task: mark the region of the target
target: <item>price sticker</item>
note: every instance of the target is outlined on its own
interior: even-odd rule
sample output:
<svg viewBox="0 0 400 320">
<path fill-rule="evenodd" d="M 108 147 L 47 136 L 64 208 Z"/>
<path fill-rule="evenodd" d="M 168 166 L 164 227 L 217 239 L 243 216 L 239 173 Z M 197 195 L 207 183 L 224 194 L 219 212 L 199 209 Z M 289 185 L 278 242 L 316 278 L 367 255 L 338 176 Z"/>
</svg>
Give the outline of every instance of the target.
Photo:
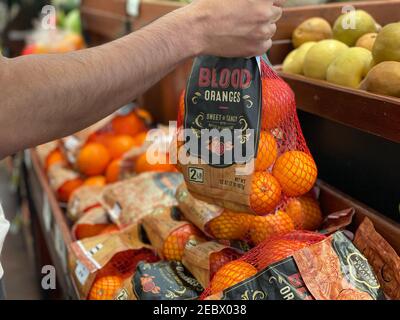
<svg viewBox="0 0 400 320">
<path fill-rule="evenodd" d="M 127 3 L 127 13 L 131 16 L 135 17 L 139 16 L 139 14 L 140 0 L 128 0 Z"/>
<path fill-rule="evenodd" d="M 79 261 L 77 261 L 77 265 L 75 269 L 75 275 L 78 280 L 82 286 L 85 284 L 90 274 L 90 272 L 88 268 L 82 263 Z"/>
</svg>

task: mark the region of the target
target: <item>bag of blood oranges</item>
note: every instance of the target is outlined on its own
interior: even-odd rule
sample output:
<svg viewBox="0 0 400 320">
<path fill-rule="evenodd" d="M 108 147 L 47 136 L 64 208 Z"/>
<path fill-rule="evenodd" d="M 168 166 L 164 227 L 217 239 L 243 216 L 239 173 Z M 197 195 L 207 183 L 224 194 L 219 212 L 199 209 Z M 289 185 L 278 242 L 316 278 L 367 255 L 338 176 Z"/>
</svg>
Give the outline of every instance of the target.
<svg viewBox="0 0 400 320">
<path fill-rule="evenodd" d="M 238 212 L 246 212 L 259 215 L 273 213 L 291 198 L 301 196 L 309 192 L 314 185 L 317 177 L 317 168 L 304 140 L 296 112 L 295 98 L 291 89 L 271 68 L 263 58 L 221 58 L 210 56 L 202 56 L 195 60 L 185 93 L 182 93 L 178 116 L 177 143 L 172 146 L 177 148 L 170 153 L 176 156 L 177 166 L 184 176 L 189 190 L 196 198 Z"/>
<path fill-rule="evenodd" d="M 239 259 L 226 263 L 215 273 L 208 287 L 203 293 L 202 298 L 222 300 L 319 300 L 385 300 L 381 286 L 372 268 L 367 260 L 341 230 L 328 237 L 314 232 L 295 231 L 284 235 L 268 239 L 248 252 Z"/>
<path fill-rule="evenodd" d="M 143 261 L 148 263 L 155 262 L 159 260 L 153 249 L 147 244 L 143 243 L 140 237 L 138 225 L 133 225 L 117 233 L 101 235 L 74 242 L 70 245 L 69 263 L 71 272 L 76 286 L 80 294 L 81 298 L 92 300 L 112 300 L 117 290 L 121 288 L 125 280 L 132 277 L 139 262 Z"/>
</svg>

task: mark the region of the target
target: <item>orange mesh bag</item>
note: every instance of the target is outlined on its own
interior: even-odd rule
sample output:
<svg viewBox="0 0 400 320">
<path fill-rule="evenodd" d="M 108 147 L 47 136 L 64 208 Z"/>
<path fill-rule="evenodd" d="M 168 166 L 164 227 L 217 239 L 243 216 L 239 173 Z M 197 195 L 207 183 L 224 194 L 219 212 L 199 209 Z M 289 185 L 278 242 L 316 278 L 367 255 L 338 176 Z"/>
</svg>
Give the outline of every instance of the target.
<svg viewBox="0 0 400 320">
<path fill-rule="evenodd" d="M 61 202 L 67 203 L 74 191 L 83 185 L 83 181 L 77 172 L 65 167 L 61 164 L 57 165 L 54 165 L 49 168 L 48 172 L 48 176 L 50 185 L 57 195 L 58 200 Z"/>
<path fill-rule="evenodd" d="M 342 232 L 337 232 L 329 237 L 311 232 L 295 231 L 286 235 L 269 239 L 247 253 L 239 259 L 225 265 L 216 273 L 209 287 L 204 292 L 201 298 L 232 300 L 236 299 L 257 300 L 307 300 L 311 299 L 322 300 L 379 300 L 385 298 L 373 270 L 365 258 Z"/>
<path fill-rule="evenodd" d="M 159 208 L 152 213 L 145 216 L 141 221 L 142 226 L 150 242 L 157 252 L 163 259 L 168 260 L 181 261 L 185 247 L 188 241 L 192 240 L 203 241 L 201 232 L 193 225 L 190 222 L 178 220 L 179 216 L 174 208 Z"/>
<path fill-rule="evenodd" d="M 223 240 L 246 240 L 248 235 L 249 229 L 255 216 L 244 213 L 235 213 L 220 207 L 195 199 L 188 191 L 184 183 L 177 190 L 176 196 L 179 208 L 186 219 L 191 222 L 211 238 Z"/>
<path fill-rule="evenodd" d="M 99 186 L 82 186 L 74 191 L 71 196 L 68 202 L 67 211 L 68 218 L 72 221 L 76 221 L 80 219 L 86 212 L 96 207 L 101 207 L 100 202 L 100 198 L 104 188 Z"/>
<path fill-rule="evenodd" d="M 212 295 L 217 295 L 220 299 L 220 293 L 225 290 L 252 277 L 265 268 L 274 263 L 290 256 L 296 251 L 316 242 L 323 240 L 325 236 L 316 233 L 299 231 L 293 231 L 284 235 L 270 238 L 261 243 L 256 247 L 246 253 L 239 259 L 225 265 L 219 270 L 215 274 L 210 283 L 210 286 L 203 292 L 202 299 Z M 218 298 L 213 296 L 212 298 Z"/>
<path fill-rule="evenodd" d="M 321 225 L 323 221 L 323 217 L 318 201 L 311 196 L 307 195 L 296 198 L 293 198 L 289 200 L 285 209 L 286 213 L 291 217 L 297 230 L 307 230 L 314 231 L 318 229 Z"/>
<path fill-rule="evenodd" d="M 142 261 L 147 262 L 153 262 L 158 261 L 158 257 L 150 246 L 142 242 L 139 235 L 139 229 L 137 225 L 133 225 L 119 232 L 115 233 L 96 236 L 72 243 L 69 252 L 69 264 L 73 279 L 79 292 L 81 297 L 96 300 L 108 300 L 113 299 L 114 294 L 122 285 L 124 280 L 132 276 L 138 263 Z"/>
<path fill-rule="evenodd" d="M 210 280 L 221 267 L 230 262 L 239 258 L 243 254 L 238 250 L 213 241 L 203 242 L 193 241 L 189 241 L 186 246 L 183 254 L 182 263 L 193 275 L 203 287 L 207 287 Z"/>
<path fill-rule="evenodd" d="M 78 240 L 82 239 L 96 236 L 107 230 L 110 230 L 110 227 L 116 227 L 109 218 L 107 212 L 102 206 L 96 206 L 86 211 L 84 215 L 74 224 L 71 231 L 73 239 Z"/>
<path fill-rule="evenodd" d="M 150 172 L 141 174 L 129 179 L 115 183 L 106 187 L 101 198 L 101 203 L 107 210 L 110 217 L 114 223 L 121 227 L 127 226 L 131 224 L 139 222 L 141 218 L 151 213 L 158 207 L 169 207 L 177 205 L 175 195 L 177 187 L 183 182 L 181 173 L 154 173 Z"/>
<path fill-rule="evenodd" d="M 173 145 L 172 149 L 177 159 L 177 166 L 184 176 L 189 191 L 198 199 L 226 208 L 235 212 L 245 212 L 260 215 L 270 214 L 283 207 L 291 197 L 298 197 L 307 193 L 314 186 L 317 176 L 317 168 L 304 140 L 297 116 L 294 94 L 290 88 L 271 68 L 264 59 L 231 59 L 203 56 L 195 60 L 185 93 L 181 97 L 178 115 L 177 141 Z"/>
</svg>

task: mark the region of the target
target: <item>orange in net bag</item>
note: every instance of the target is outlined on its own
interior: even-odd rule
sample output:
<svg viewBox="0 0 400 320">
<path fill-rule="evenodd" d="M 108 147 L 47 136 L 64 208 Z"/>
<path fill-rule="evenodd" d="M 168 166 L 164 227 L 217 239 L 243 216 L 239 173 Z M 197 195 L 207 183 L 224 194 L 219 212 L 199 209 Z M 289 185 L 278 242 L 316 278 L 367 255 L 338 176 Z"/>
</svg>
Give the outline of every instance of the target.
<svg viewBox="0 0 400 320">
<path fill-rule="evenodd" d="M 176 149 L 172 149 L 177 159 L 177 167 L 183 174 L 189 191 L 195 197 L 201 200 L 233 211 L 264 215 L 273 213 L 278 209 L 282 209 L 290 198 L 304 195 L 314 186 L 317 176 L 317 167 L 307 147 L 297 118 L 294 94 L 290 88 L 271 68 L 264 59 L 232 59 L 203 56 L 195 60 L 185 93 L 181 97 L 178 114 L 178 124 Z"/>
<path fill-rule="evenodd" d="M 99 299 L 111 299 L 118 286 L 122 285 L 123 280 L 132 276 L 138 263 L 142 261 L 150 263 L 155 262 L 159 260 L 154 251 L 150 246 L 142 242 L 140 238 L 138 225 L 133 225 L 119 232 L 101 235 L 74 242 L 70 245 L 69 263 L 70 269 L 76 286 L 82 298 Z"/>
<path fill-rule="evenodd" d="M 286 258 L 298 250 L 325 239 L 325 236 L 316 233 L 301 231 L 294 231 L 287 234 L 270 238 L 261 243 L 256 247 L 244 254 L 240 259 L 230 262 L 217 271 L 211 281 L 210 286 L 206 289 L 202 295 L 203 299 L 207 297 L 221 299 L 221 292 L 239 283 L 243 283 L 245 280 L 250 278 L 270 265 L 276 262 Z"/>
<path fill-rule="evenodd" d="M 287 213 L 292 219 L 294 223 L 297 230 L 308 230 L 313 231 L 318 229 L 321 225 L 323 221 L 323 217 L 318 201 L 311 196 L 306 195 L 298 198 L 293 198 L 289 200 L 285 209 Z"/>
<path fill-rule="evenodd" d="M 183 264 L 199 282 L 204 287 L 208 286 L 210 280 L 219 269 L 228 263 L 239 258 L 243 254 L 239 250 L 213 241 L 201 242 L 193 240 L 187 243 L 184 250 L 182 262 Z"/>
<path fill-rule="evenodd" d="M 68 202 L 67 210 L 67 214 L 69 219 L 74 222 L 78 220 L 88 211 L 96 207 L 101 207 L 100 202 L 100 198 L 104 188 L 101 186 L 92 186 L 84 185 L 80 187 L 73 192 Z"/>
<path fill-rule="evenodd" d="M 180 211 L 181 211 L 185 218 L 191 222 L 207 235 L 212 238 L 223 240 L 246 240 L 251 223 L 255 216 L 249 214 L 232 212 L 223 208 L 195 199 L 188 191 L 184 183 L 177 188 L 176 197 Z"/>
<path fill-rule="evenodd" d="M 167 260 L 181 261 L 185 247 L 188 241 L 193 240 L 203 241 L 203 236 L 200 231 L 193 225 L 190 222 L 178 220 L 179 216 L 174 208 L 160 208 L 142 218 L 141 223 L 151 244 L 157 251 L 160 256 Z"/>
</svg>

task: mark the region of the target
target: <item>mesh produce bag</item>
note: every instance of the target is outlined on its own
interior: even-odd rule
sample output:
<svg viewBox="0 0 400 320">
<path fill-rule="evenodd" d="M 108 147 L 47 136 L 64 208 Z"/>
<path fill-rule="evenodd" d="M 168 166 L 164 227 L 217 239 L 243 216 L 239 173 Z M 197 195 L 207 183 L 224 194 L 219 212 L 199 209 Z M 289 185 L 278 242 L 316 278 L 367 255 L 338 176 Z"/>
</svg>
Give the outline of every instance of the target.
<svg viewBox="0 0 400 320">
<path fill-rule="evenodd" d="M 96 236 L 100 234 L 108 234 L 114 231 L 118 231 L 119 229 L 110 219 L 107 212 L 104 208 L 100 206 L 96 206 L 85 212 L 85 213 L 73 226 L 71 231 L 73 239 L 78 240 L 82 239 Z"/>
<path fill-rule="evenodd" d="M 203 242 L 193 241 L 189 241 L 186 245 L 183 255 L 182 262 L 185 267 L 190 271 L 203 287 L 207 287 L 211 279 L 214 275 L 222 266 L 231 261 L 238 259 L 243 254 L 240 250 L 212 241 Z"/>
<path fill-rule="evenodd" d="M 139 235 L 139 229 L 137 225 L 133 225 L 123 230 L 114 234 L 100 235 L 72 243 L 70 247 L 69 262 L 71 272 L 77 288 L 82 298 L 88 298 L 94 300 L 109 300 L 113 299 L 114 293 L 123 284 L 123 280 L 132 276 L 139 261 L 152 262 L 158 261 L 158 258 L 150 246 L 142 242 Z"/>
<path fill-rule="evenodd" d="M 284 236 L 272 238 L 267 240 L 247 253 L 239 259 L 226 264 L 218 270 L 212 279 L 209 287 L 204 292 L 201 298 L 231 300 L 239 299 L 250 300 L 307 300 L 311 299 L 322 300 L 373 300 L 384 299 L 384 296 L 373 270 L 366 259 L 342 232 L 338 232 L 327 238 L 323 235 L 311 232 L 295 231 Z"/>
<path fill-rule="evenodd" d="M 195 225 L 207 235 L 212 238 L 223 240 L 247 240 L 250 226 L 253 220 L 254 216 L 246 213 L 234 213 L 218 206 L 209 204 L 200 200 L 195 199 L 188 191 L 185 184 L 182 184 L 177 190 L 176 197 L 178 202 L 178 206 L 184 217 Z"/>
<path fill-rule="evenodd" d="M 181 261 L 185 247 L 188 241 L 194 240 L 199 241 L 205 241 L 203 236 L 200 231 L 188 221 L 180 221 L 178 212 L 173 208 L 160 208 L 147 215 L 141 220 L 141 224 L 150 242 L 160 256 L 166 260 Z"/>
<path fill-rule="evenodd" d="M 121 227 L 124 227 L 137 222 L 146 215 L 152 213 L 157 207 L 171 207 L 177 204 L 175 197 L 176 189 L 182 182 L 182 175 L 178 173 L 167 172 L 161 173 L 148 172 L 120 182 L 118 182 L 106 187 L 102 196 L 101 203 L 107 210 L 110 217 L 114 223 Z"/>
<path fill-rule="evenodd" d="M 195 60 L 186 91 L 181 100 L 178 115 L 177 141 L 174 152 L 177 157 L 177 166 L 184 176 L 189 190 L 196 198 L 239 212 L 247 212 L 262 215 L 269 214 L 282 207 L 289 198 L 304 195 L 313 187 L 317 176 L 317 168 L 304 140 L 297 116 L 294 94 L 290 88 L 271 68 L 263 59 L 231 59 L 203 56 Z"/>
<path fill-rule="evenodd" d="M 71 196 L 68 202 L 67 211 L 68 218 L 72 221 L 76 221 L 80 219 L 85 213 L 92 209 L 96 207 L 101 207 L 100 200 L 101 195 L 103 191 L 104 187 L 100 186 L 82 186 L 74 191 Z"/>
</svg>

